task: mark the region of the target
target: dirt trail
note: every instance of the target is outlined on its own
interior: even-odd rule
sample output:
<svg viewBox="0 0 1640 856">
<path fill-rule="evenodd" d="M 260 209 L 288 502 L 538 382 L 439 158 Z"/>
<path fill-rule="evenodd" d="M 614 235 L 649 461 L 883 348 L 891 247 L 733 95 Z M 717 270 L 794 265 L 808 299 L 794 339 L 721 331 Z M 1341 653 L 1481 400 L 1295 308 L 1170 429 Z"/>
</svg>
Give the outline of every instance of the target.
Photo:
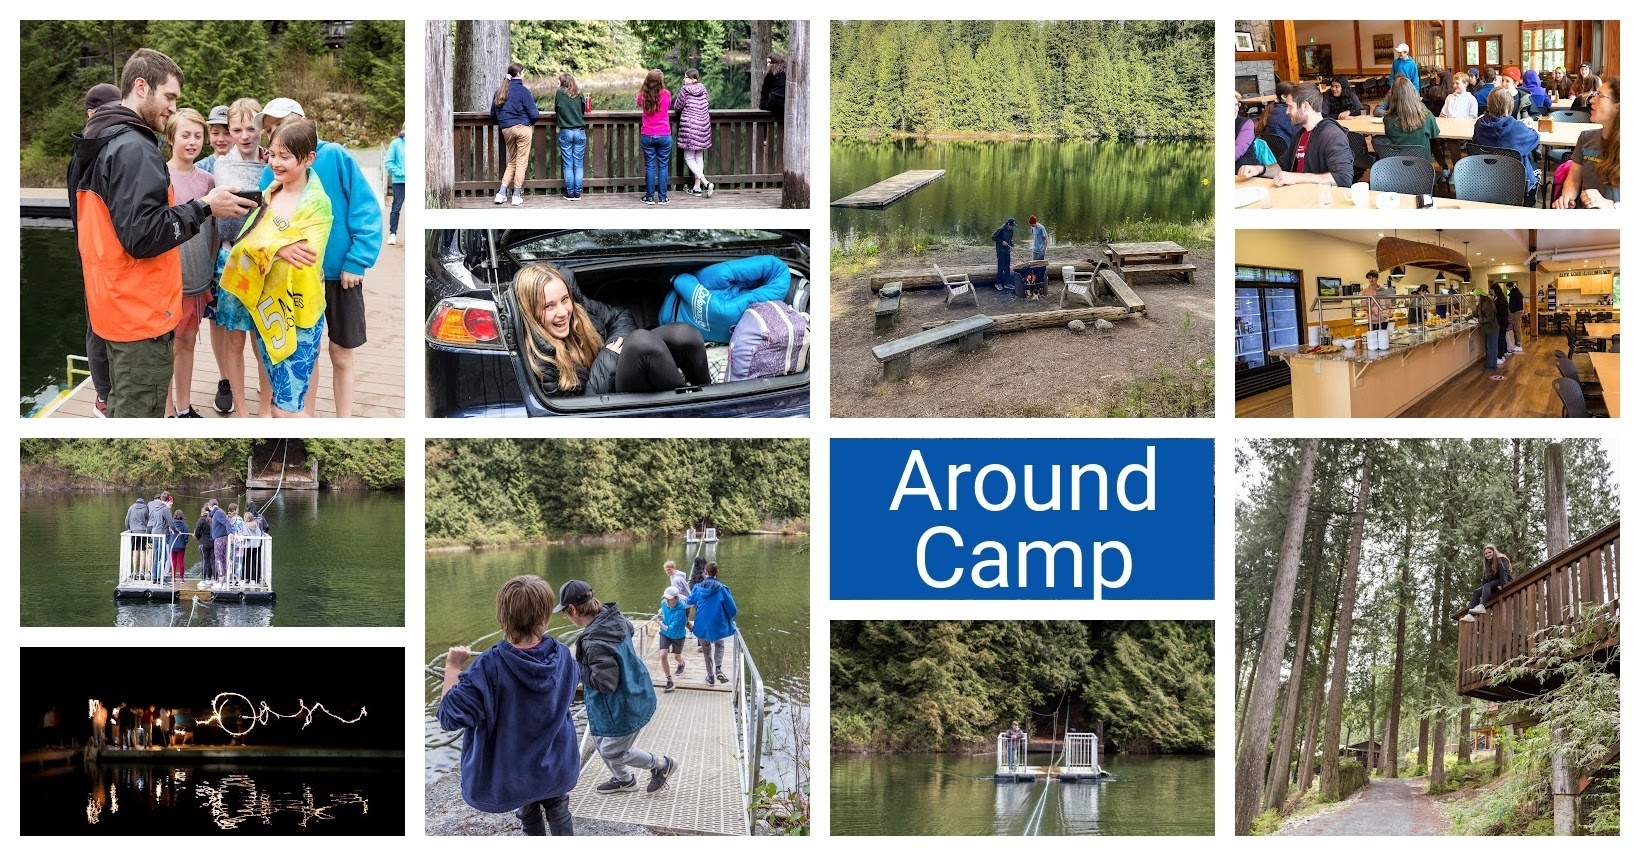
<svg viewBox="0 0 1640 856">
<path fill-rule="evenodd" d="M 1447 834 L 1448 823 L 1444 809 L 1434 798 L 1425 794 L 1427 778 L 1375 779 L 1350 799 L 1296 822 L 1293 827 L 1281 829 L 1279 835 L 1312 836 L 1378 835 L 1393 836 L 1439 836 Z"/>
</svg>

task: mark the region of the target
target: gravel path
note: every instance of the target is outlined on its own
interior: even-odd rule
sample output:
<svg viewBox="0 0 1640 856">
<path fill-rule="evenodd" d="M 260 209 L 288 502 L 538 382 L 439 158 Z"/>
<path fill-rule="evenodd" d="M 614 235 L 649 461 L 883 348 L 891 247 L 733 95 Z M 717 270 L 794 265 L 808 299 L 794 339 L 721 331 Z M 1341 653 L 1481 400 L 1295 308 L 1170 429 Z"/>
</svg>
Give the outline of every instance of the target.
<svg viewBox="0 0 1640 856">
<path fill-rule="evenodd" d="M 1392 779 L 1375 779 L 1346 801 L 1298 821 L 1290 828 L 1285 828 L 1277 834 L 1304 836 L 1345 836 L 1368 835 L 1397 836 L 1439 836 L 1447 834 L 1448 822 L 1444 809 L 1435 799 L 1425 794 L 1427 777 Z"/>
</svg>

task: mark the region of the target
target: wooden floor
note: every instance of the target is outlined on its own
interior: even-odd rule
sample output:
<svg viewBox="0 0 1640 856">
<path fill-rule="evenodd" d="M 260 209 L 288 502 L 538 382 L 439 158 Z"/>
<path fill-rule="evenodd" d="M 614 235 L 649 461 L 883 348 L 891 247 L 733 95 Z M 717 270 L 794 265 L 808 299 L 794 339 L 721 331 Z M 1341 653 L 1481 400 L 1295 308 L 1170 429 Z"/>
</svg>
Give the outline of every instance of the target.
<svg viewBox="0 0 1640 856">
<path fill-rule="evenodd" d="M 784 190 L 776 187 L 741 190 L 719 189 L 710 197 L 690 195 L 679 188 L 669 189 L 667 206 L 643 204 L 641 193 L 595 193 L 587 190 L 579 200 L 568 200 L 555 193 L 534 193 L 525 195 L 523 204 L 518 208 L 562 210 L 593 210 L 655 208 L 663 210 L 684 209 L 780 209 Z M 454 207 L 458 209 L 484 209 L 505 210 L 515 208 L 509 203 L 495 205 L 493 194 L 485 195 L 457 196 Z"/>
<path fill-rule="evenodd" d="M 354 416 L 398 418 L 405 417 L 405 306 L 407 299 L 404 243 L 389 246 L 384 243 L 377 264 L 364 278 L 368 342 L 354 351 L 355 379 Z M 205 418 L 220 417 L 213 405 L 220 374 L 210 346 L 208 322 L 201 326 L 196 344 L 191 399 L 194 409 Z M 46 415 L 52 418 L 93 418 L 95 393 L 88 379 Z M 318 417 L 335 417 L 328 344 L 322 347 L 314 381 L 319 384 L 316 412 Z M 259 387 L 253 350 L 246 346 L 246 394 L 248 415 L 258 415 Z"/>
<path fill-rule="evenodd" d="M 831 207 L 860 208 L 885 208 L 918 189 L 944 176 L 945 169 L 929 170 L 909 170 L 864 188 L 831 203 Z"/>
<path fill-rule="evenodd" d="M 1561 405 L 1550 383 L 1559 374 L 1553 354 L 1557 348 L 1564 350 L 1564 338 L 1545 336 L 1527 341 L 1524 352 L 1510 356 L 1496 372 L 1483 371 L 1484 359 L 1474 369 L 1464 371 L 1414 404 L 1400 415 L 1408 417 L 1560 417 Z M 1293 416 L 1291 387 L 1287 386 L 1238 401 L 1235 415 L 1244 418 L 1280 418 Z M 1492 375 L 1502 375 L 1504 380 L 1492 380 Z"/>
</svg>

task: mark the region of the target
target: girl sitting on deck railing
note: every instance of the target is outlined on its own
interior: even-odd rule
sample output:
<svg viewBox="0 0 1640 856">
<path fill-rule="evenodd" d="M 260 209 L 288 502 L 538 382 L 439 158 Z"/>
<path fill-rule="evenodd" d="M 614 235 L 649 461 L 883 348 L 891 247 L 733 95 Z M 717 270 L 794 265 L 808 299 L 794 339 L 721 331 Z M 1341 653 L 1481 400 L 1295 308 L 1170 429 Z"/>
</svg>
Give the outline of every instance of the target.
<svg viewBox="0 0 1640 856">
<path fill-rule="evenodd" d="M 1473 592 L 1469 612 L 1459 620 L 1465 622 L 1475 622 L 1474 615 L 1486 613 L 1486 605 L 1498 589 L 1509 583 L 1512 579 L 1510 559 L 1494 546 L 1489 544 L 1483 549 L 1483 585 Z"/>
</svg>

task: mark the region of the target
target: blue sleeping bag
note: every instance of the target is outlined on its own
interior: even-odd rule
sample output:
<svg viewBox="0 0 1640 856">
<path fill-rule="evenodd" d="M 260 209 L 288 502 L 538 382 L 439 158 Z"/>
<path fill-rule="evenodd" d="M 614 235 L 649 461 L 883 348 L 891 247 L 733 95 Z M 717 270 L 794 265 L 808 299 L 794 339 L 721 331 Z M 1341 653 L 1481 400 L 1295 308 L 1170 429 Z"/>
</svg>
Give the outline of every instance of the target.
<svg viewBox="0 0 1640 856">
<path fill-rule="evenodd" d="M 791 275 L 788 265 L 775 256 L 761 255 L 712 264 L 694 273 L 677 274 L 672 281 L 672 289 L 663 302 L 660 315 L 660 324 L 683 321 L 697 328 L 706 342 L 729 343 L 733 327 L 751 304 L 763 301 L 783 301 L 789 289 Z"/>
</svg>

